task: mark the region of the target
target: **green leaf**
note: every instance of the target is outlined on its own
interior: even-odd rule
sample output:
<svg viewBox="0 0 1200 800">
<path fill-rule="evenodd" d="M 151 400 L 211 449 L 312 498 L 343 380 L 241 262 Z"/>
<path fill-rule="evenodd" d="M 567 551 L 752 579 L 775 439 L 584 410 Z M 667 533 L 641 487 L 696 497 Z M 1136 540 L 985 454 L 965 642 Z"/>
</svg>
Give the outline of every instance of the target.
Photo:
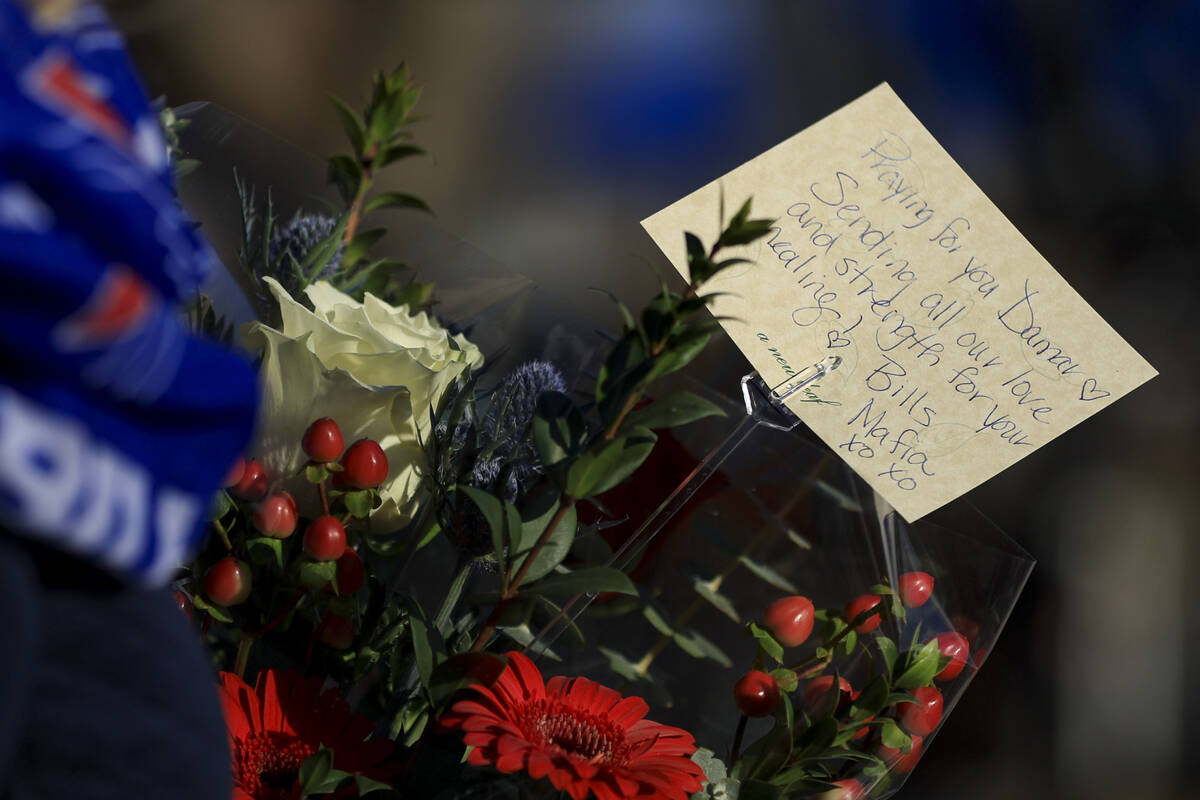
<svg viewBox="0 0 1200 800">
<path fill-rule="evenodd" d="M 436 285 L 432 282 L 424 282 L 414 280 L 392 290 L 389 295 L 389 303 L 398 306 L 407 306 L 412 310 L 429 304 Z"/>
<path fill-rule="evenodd" d="M 714 643 L 693 629 L 687 629 L 676 633 L 673 637 L 674 643 L 691 656 L 711 660 L 727 668 L 732 666 L 732 660 Z"/>
<path fill-rule="evenodd" d="M 744 781 L 749 778 L 767 779 L 776 774 L 792 753 L 792 734 L 786 727 L 777 724 L 771 730 L 748 748 L 732 769 L 732 777 Z"/>
<path fill-rule="evenodd" d="M 298 776 L 302 794 L 311 794 L 318 791 L 317 787 L 322 784 L 332 768 L 334 755 L 333 751 L 322 746 L 316 753 L 306 759 L 300 766 Z"/>
<path fill-rule="evenodd" d="M 782 720 L 789 732 L 794 729 L 795 719 L 795 712 L 790 694 L 786 693 L 781 693 L 781 705 L 779 710 L 782 714 Z"/>
<path fill-rule="evenodd" d="M 266 559 L 270 559 L 273 556 L 277 565 L 281 570 L 283 566 L 282 540 L 269 537 L 257 537 L 246 541 L 247 548 L 252 552 L 257 551 L 261 552 Z"/>
<path fill-rule="evenodd" d="M 651 605 L 645 605 L 643 608 L 643 615 L 658 632 L 664 635 L 673 637 L 675 632 L 669 622 Z"/>
<path fill-rule="evenodd" d="M 754 623 L 749 623 L 747 626 L 748 631 L 758 642 L 763 651 L 777 662 L 783 663 L 784 648 L 770 633 Z"/>
<path fill-rule="evenodd" d="M 685 232 L 685 240 L 690 284 L 697 286 L 708 280 L 716 269 L 708 257 L 704 246 L 700 239 L 693 233 Z"/>
<path fill-rule="evenodd" d="M 701 353 L 707 345 L 712 335 L 711 331 L 699 329 L 687 331 L 680 335 L 673 337 L 667 348 L 654 362 L 645 380 L 649 382 L 685 367 Z"/>
<path fill-rule="evenodd" d="M 617 307 L 622 317 L 625 333 L 636 328 L 636 323 L 632 314 L 628 307 L 612 292 L 601 288 L 593 288 L 592 290 L 604 293 L 610 298 Z"/>
<path fill-rule="evenodd" d="M 794 692 L 798 686 L 799 681 L 797 673 L 790 669 L 782 668 L 773 670 L 769 673 L 776 682 L 781 690 L 786 693 Z"/>
<path fill-rule="evenodd" d="M 656 400 L 649 405 L 635 411 L 628 416 L 625 425 L 629 427 L 644 427 L 650 429 L 659 429 L 680 426 L 710 416 L 726 416 L 725 412 L 720 406 L 705 398 L 687 391 L 674 391 Z"/>
<path fill-rule="evenodd" d="M 360 159 L 363 154 L 364 150 L 365 129 L 358 115 L 343 101 L 335 95 L 329 93 L 328 97 L 336 112 L 355 153 Z"/>
<path fill-rule="evenodd" d="M 211 520 L 219 521 L 228 513 L 236 507 L 228 493 L 222 490 L 214 494 L 208 517 Z"/>
<path fill-rule="evenodd" d="M 308 482 L 314 484 L 319 484 L 325 481 L 330 476 L 330 471 L 324 464 L 309 464 L 306 468 L 305 475 Z"/>
<path fill-rule="evenodd" d="M 886 746 L 891 748 L 900 750 L 905 753 L 910 752 L 912 740 L 910 736 L 901 730 L 895 721 L 891 719 L 884 719 L 880 731 L 882 743 Z"/>
<path fill-rule="evenodd" d="M 849 657 L 853 652 L 857 644 L 858 636 L 857 632 L 853 630 L 850 630 L 842 641 L 839 646 L 846 657 Z"/>
<path fill-rule="evenodd" d="M 637 595 L 636 587 L 626 574 L 615 568 L 602 566 L 588 568 L 565 574 L 556 574 L 528 587 L 526 591 L 540 595 L 569 597 L 579 594 L 594 594 L 610 592 L 629 595 Z"/>
<path fill-rule="evenodd" d="M 879 635 L 875 637 L 876 645 L 882 656 L 886 666 L 886 674 L 889 676 L 893 674 L 895 665 L 898 658 L 898 649 L 896 644 L 889 638 L 885 636 Z"/>
<path fill-rule="evenodd" d="M 838 732 L 839 726 L 838 722 L 831 718 L 825 718 L 813 723 L 806 731 L 796 738 L 794 747 L 797 760 L 818 754 L 826 750 L 833 742 Z"/>
<path fill-rule="evenodd" d="M 879 713 L 888 705 L 889 688 L 887 680 L 882 676 L 878 676 L 867 685 L 855 701 L 853 706 L 852 717 L 861 721 Z"/>
<path fill-rule="evenodd" d="M 205 612 L 219 621 L 227 624 L 232 622 L 232 618 L 225 609 L 215 604 L 211 603 L 199 592 L 195 592 L 191 594 L 193 606 Z"/>
<path fill-rule="evenodd" d="M 336 769 L 330 769 L 323 780 L 316 784 L 312 790 L 314 794 L 329 794 L 335 792 L 341 784 L 351 777 L 350 773 Z"/>
<path fill-rule="evenodd" d="M 782 788 L 766 781 L 757 779 L 749 779 L 742 782 L 739 795 L 739 800 L 779 800 L 782 796 Z"/>
<path fill-rule="evenodd" d="M 522 583 L 527 584 L 545 576 L 557 567 L 569 553 L 574 540 L 577 524 L 577 515 L 575 507 L 571 506 L 534 560 Z M 520 542 L 515 553 L 511 558 L 514 573 L 520 569 L 525 559 L 559 508 L 557 502 L 547 511 L 534 520 L 522 523 Z"/>
<path fill-rule="evenodd" d="M 465 494 L 478 508 L 488 525 L 490 530 L 494 554 L 501 569 L 505 568 L 506 561 L 510 543 L 506 534 L 506 514 L 501 500 L 493 495 L 481 489 L 468 486 L 459 486 L 458 490 Z"/>
<path fill-rule="evenodd" d="M 756 561 L 746 554 L 741 554 L 739 560 L 746 568 L 765 582 L 774 587 L 791 594 L 797 594 L 799 590 L 793 583 L 773 569 Z"/>
<path fill-rule="evenodd" d="M 590 451 L 584 453 L 568 470 L 567 492 L 571 497 L 585 498 L 603 494 L 622 482 L 635 472 L 652 451 L 657 437 L 646 428 L 632 430 L 627 436 L 620 436 L 604 445 L 598 452 Z"/>
<path fill-rule="evenodd" d="M 336 561 L 317 562 L 313 561 L 305 561 L 300 564 L 299 576 L 301 584 L 310 589 L 320 589 L 335 579 L 336 573 Z"/>
<path fill-rule="evenodd" d="M 693 589 L 702 597 L 735 622 L 740 623 L 741 619 L 732 602 L 728 598 L 712 588 L 704 581 L 698 577 L 693 577 Z"/>
<path fill-rule="evenodd" d="M 346 508 L 355 518 L 362 519 L 368 517 L 374 505 L 374 494 L 373 490 L 367 489 L 362 490 L 349 491 L 342 495 L 341 499 Z"/>
<path fill-rule="evenodd" d="M 633 682 L 644 680 L 646 676 L 637 670 L 635 665 L 621 653 L 602 646 L 597 646 L 597 650 L 607 659 L 609 668 L 618 675 L 626 680 Z"/>
<path fill-rule="evenodd" d="M 569 397 L 560 392 L 544 392 L 539 396 L 531 430 L 541 465 L 550 467 L 578 454 L 588 433 L 586 425 L 581 414 Z"/>
<path fill-rule="evenodd" d="M 384 192 L 377 195 L 364 205 L 365 213 L 384 208 L 401 208 L 414 209 L 432 213 L 431 208 L 421 199 L 413 195 L 400 192 Z"/>
<path fill-rule="evenodd" d="M 384 791 L 394 789 L 391 785 L 373 779 L 361 774 L 355 774 L 354 778 L 358 791 L 360 797 L 378 791 Z"/>
<path fill-rule="evenodd" d="M 342 257 L 342 265 L 354 265 L 364 258 L 370 248 L 382 238 L 387 232 L 387 228 L 376 228 L 358 232 L 354 237 L 345 247 Z M 340 239 L 338 245 L 340 246 Z"/>
<path fill-rule="evenodd" d="M 409 628 L 414 651 L 414 656 L 421 682 L 424 687 L 429 691 L 435 664 L 435 656 L 430 642 L 428 628 L 425 621 L 414 615 L 409 618 Z"/>
<path fill-rule="evenodd" d="M 897 678 L 894 684 L 895 688 L 904 689 L 913 689 L 929 685 L 938 671 L 940 654 L 935 638 L 922 647 L 914 656 L 910 655 L 909 666 Z"/>
<path fill-rule="evenodd" d="M 417 155 L 423 155 L 427 152 L 424 148 L 414 145 L 408 144 L 406 145 L 396 145 L 385 148 L 379 156 L 373 162 L 377 168 L 393 163 L 398 160 Z"/>
</svg>

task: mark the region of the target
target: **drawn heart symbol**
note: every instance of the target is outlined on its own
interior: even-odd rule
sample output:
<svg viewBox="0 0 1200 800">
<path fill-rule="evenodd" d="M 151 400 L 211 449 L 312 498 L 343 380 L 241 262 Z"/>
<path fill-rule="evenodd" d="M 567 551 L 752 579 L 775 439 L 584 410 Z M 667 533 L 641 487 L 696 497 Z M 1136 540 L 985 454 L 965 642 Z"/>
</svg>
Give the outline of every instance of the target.
<svg viewBox="0 0 1200 800">
<path fill-rule="evenodd" d="M 841 336 L 839 331 L 833 330 L 828 332 L 827 336 L 829 348 L 836 348 L 848 346 L 852 343 L 849 337 Z"/>
<path fill-rule="evenodd" d="M 1091 401 L 1111 396 L 1109 392 L 1098 388 L 1097 382 L 1095 378 L 1087 378 L 1084 382 L 1082 386 L 1080 397 L 1081 401 Z"/>
</svg>

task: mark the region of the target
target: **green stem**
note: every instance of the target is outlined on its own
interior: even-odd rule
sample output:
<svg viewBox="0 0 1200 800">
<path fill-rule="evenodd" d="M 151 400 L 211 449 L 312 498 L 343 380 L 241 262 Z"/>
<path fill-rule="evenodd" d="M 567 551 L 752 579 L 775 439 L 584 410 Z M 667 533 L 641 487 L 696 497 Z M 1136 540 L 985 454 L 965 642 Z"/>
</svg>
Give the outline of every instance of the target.
<svg viewBox="0 0 1200 800">
<path fill-rule="evenodd" d="M 748 718 L 743 712 L 740 716 L 732 746 L 728 767 L 732 768 L 738 759 L 740 754 L 740 750 L 748 720 Z"/>
<path fill-rule="evenodd" d="M 742 550 L 727 563 L 719 574 L 707 583 L 714 593 L 726 579 L 742 564 L 741 557 L 752 553 L 764 541 L 775 532 L 770 528 L 753 537 Z M 646 675 L 652 663 L 667 647 L 673 641 L 673 637 L 666 634 L 660 634 L 658 639 L 636 664 L 635 668 L 640 675 Z M 678 631 L 692 619 L 708 602 L 703 598 L 697 595 L 685 610 L 675 618 L 671 626 L 672 631 Z"/>
<path fill-rule="evenodd" d="M 433 621 L 433 626 L 444 634 L 444 627 L 450 618 L 462 595 L 463 591 L 472 571 L 472 561 L 468 559 L 462 559 L 462 563 L 449 587 L 445 598 L 441 607 Z"/>
<path fill-rule="evenodd" d="M 255 638 L 243 633 L 240 638 L 236 655 L 234 672 L 240 678 L 244 678 L 244 676 L 251 650 L 256 640 Z"/>
<path fill-rule="evenodd" d="M 488 617 L 472 645 L 470 652 L 481 652 L 494 632 L 504 612 L 518 593 L 521 585 L 536 559 L 559 525 L 576 503 L 577 499 L 564 494 L 560 507 L 548 524 L 514 576 L 508 583 L 507 589 L 503 591 L 499 600 Z"/>
<path fill-rule="evenodd" d="M 232 551 L 233 547 L 228 533 L 224 526 L 220 522 L 219 520 L 213 519 L 212 524 L 222 542 L 228 551 Z"/>
<path fill-rule="evenodd" d="M 826 664 L 832 659 L 833 651 L 840 642 L 845 639 L 854 628 L 848 625 L 844 629 L 830 640 L 824 644 L 824 648 L 830 652 L 824 656 L 819 656 L 815 654 L 809 658 L 789 668 L 793 671 L 800 671 L 816 664 Z"/>
</svg>

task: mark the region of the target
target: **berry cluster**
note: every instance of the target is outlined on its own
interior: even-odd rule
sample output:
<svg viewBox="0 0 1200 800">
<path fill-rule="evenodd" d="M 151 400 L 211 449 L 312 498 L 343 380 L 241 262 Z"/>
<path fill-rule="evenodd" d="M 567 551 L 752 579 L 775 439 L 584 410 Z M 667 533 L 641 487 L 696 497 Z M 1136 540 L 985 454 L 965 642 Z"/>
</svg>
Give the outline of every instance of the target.
<svg viewBox="0 0 1200 800">
<path fill-rule="evenodd" d="M 831 787 L 822 797 L 826 800 L 856 800 L 867 796 L 867 788 L 887 773 L 903 774 L 912 770 L 921 754 L 925 739 L 935 732 L 943 717 L 944 697 L 935 683 L 945 684 L 960 677 L 971 653 L 970 636 L 978 636 L 978 626 L 958 617 L 953 622 L 967 631 L 947 630 L 922 639 L 918 624 L 909 650 L 903 652 L 880 628 L 887 620 L 898 633 L 909 610 L 924 606 L 934 594 L 935 580 L 929 573 L 916 571 L 902 574 L 893 587 L 883 583 L 849 601 L 841 610 L 817 609 L 807 597 L 796 595 L 780 598 L 766 607 L 760 622 L 747 626 L 760 645 L 754 664 L 734 685 L 734 700 L 743 717 L 764 717 L 779 713 L 793 726 L 797 738 L 811 736 L 819 723 L 829 736 L 828 760 L 811 777 Z M 823 626 L 822 640 L 810 657 L 788 667 L 785 651 L 808 643 L 818 620 Z M 869 666 L 860 690 L 838 672 L 837 655 L 843 654 L 842 663 L 854 674 L 865 661 Z M 771 671 L 764 666 L 769 657 L 780 664 Z M 867 755 L 871 766 L 862 768 L 862 755 Z M 866 651 L 868 659 L 855 658 Z"/>
<path fill-rule="evenodd" d="M 191 571 L 194 579 L 175 592 L 176 603 L 191 617 L 193 605 L 205 613 L 203 628 L 207 633 L 214 620 L 237 627 L 242 641 L 259 639 L 272 630 L 285 631 L 298 618 L 306 618 L 313 624 L 312 639 L 338 651 L 350 648 L 354 641 L 358 608 L 355 596 L 367 581 L 367 567 L 350 539 L 356 535 L 354 523 L 366 519 L 377 504 L 379 487 L 387 480 L 389 464 L 379 443 L 365 437 L 345 448 L 342 431 L 334 420 L 325 417 L 310 424 L 299 443 L 308 460 L 301 470 L 318 495 L 321 513 L 305 521 L 291 492 L 278 488 L 280 476 L 270 476 L 257 459 L 238 460 L 226 477 L 211 518 L 214 534 Z"/>
</svg>

